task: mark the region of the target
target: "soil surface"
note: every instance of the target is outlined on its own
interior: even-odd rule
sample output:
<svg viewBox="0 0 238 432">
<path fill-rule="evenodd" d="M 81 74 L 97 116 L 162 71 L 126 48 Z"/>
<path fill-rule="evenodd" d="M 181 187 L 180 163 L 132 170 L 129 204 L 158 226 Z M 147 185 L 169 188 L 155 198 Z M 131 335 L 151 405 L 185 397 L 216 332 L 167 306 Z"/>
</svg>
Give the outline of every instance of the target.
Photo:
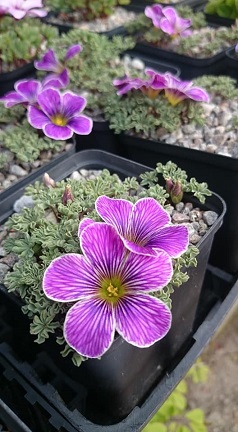
<svg viewBox="0 0 238 432">
<path fill-rule="evenodd" d="M 228 323 L 222 329 L 214 338 L 202 356 L 203 361 L 209 366 L 210 372 L 206 383 L 198 384 L 190 384 L 188 401 L 192 408 L 201 408 L 204 410 L 208 432 L 238 432 L 238 304 L 236 309 Z"/>
</svg>

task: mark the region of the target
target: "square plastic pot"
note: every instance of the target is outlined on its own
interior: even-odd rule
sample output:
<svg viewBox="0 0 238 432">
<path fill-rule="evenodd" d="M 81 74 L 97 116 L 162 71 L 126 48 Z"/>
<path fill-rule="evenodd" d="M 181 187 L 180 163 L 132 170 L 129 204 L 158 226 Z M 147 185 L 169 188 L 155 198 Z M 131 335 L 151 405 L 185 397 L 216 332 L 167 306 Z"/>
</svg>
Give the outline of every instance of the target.
<svg viewBox="0 0 238 432">
<path fill-rule="evenodd" d="M 79 393 L 77 386 L 61 373 L 56 365 L 52 363 L 47 355 L 39 355 L 35 358 L 22 361 L 10 345 L 11 335 L 15 330 L 12 322 L 4 333 L 0 330 L 0 367 L 2 379 L 0 390 L 1 394 L 0 401 L 0 417 L 11 431 L 18 432 L 43 432 L 47 431 L 74 432 L 138 432 L 142 430 L 152 416 L 161 406 L 201 353 L 228 314 L 230 310 L 238 302 L 238 282 L 232 281 L 228 275 L 214 268 L 208 268 L 204 284 L 207 292 L 209 292 L 209 286 L 215 285 L 221 287 L 216 296 L 211 292 L 212 307 L 206 308 L 206 312 L 201 324 L 196 328 L 190 343 L 182 357 L 175 359 L 167 364 L 166 370 L 163 376 L 152 391 L 148 393 L 142 404 L 136 406 L 125 419 L 113 425 L 102 426 L 87 420 L 74 406 Z M 10 318 L 2 303 L 0 309 L 0 328 L 6 328 L 6 322 Z M 67 403 L 61 396 L 62 387 L 67 396 Z M 204 298 L 200 305 L 206 307 Z M 199 314 L 205 310 L 199 307 Z"/>
<path fill-rule="evenodd" d="M 202 288 L 207 264 L 213 240 L 215 234 L 222 224 L 225 210 L 225 205 L 222 199 L 214 193 L 207 201 L 206 206 L 198 206 L 216 211 L 219 215 L 216 222 L 198 244 L 200 251 L 197 268 L 187 269 L 191 279 L 172 293 L 172 307 L 173 321 L 171 329 L 166 337 L 161 341 L 146 349 L 140 349 L 126 343 L 122 338 L 118 336 L 109 350 L 100 360 L 91 359 L 85 362 L 78 369 L 73 365 L 70 359 L 63 359 L 57 349 L 57 345 L 50 341 L 43 346 L 38 346 L 32 342 L 32 338 L 29 334 L 29 320 L 21 314 L 19 302 L 15 295 L 7 292 L 4 286 L 0 287 L 1 304 L 5 304 L 14 331 L 9 342 L 15 353 L 22 362 L 26 361 L 31 363 L 35 374 L 39 374 L 39 381 L 46 383 L 54 383 L 62 401 L 57 397 L 49 396 L 50 403 L 63 414 L 74 426 L 81 423 L 84 417 L 84 424 L 83 431 L 93 431 L 92 424 L 98 425 L 99 430 L 105 426 L 111 426 L 123 421 L 139 405 L 143 404 L 148 396 L 159 382 L 166 374 L 169 366 L 176 364 L 183 358 L 193 342 L 194 323 L 198 319 L 197 325 L 202 324 L 197 314 L 199 300 L 202 296 Z M 78 153 L 72 156 L 49 171 L 49 175 L 57 180 L 67 177 L 73 170 L 83 168 L 100 169 L 104 167 L 111 171 L 119 174 L 122 178 L 126 176 L 137 176 L 149 168 L 131 161 L 103 152 L 92 150 Z M 23 191 L 17 191 L 2 204 L 0 222 L 6 219 L 11 212 L 13 203 Z"/>
<path fill-rule="evenodd" d="M 238 56 L 235 51 L 235 47 L 229 48 L 226 52 L 225 66 L 226 66 L 225 74 L 230 76 L 235 79 L 238 80 Z"/>
<path fill-rule="evenodd" d="M 154 4 L 156 2 L 152 0 L 131 0 L 130 5 L 126 6 L 125 7 L 130 10 L 131 9 L 139 13 L 139 12 L 143 12 L 146 6 L 150 6 Z M 181 0 L 177 2 L 173 2 L 173 0 L 170 1 L 172 2 L 163 3 L 163 7 L 167 6 L 171 6 L 176 8 L 178 6 L 184 6 L 189 5 L 187 6 L 193 7 L 200 3 L 200 1 L 198 0 Z"/>
<path fill-rule="evenodd" d="M 76 152 L 80 151 L 85 150 L 93 149 L 106 151 L 117 155 L 121 155 L 121 149 L 118 143 L 117 137 L 109 126 L 109 121 L 93 121 L 93 127 L 92 131 L 89 135 L 85 136 L 75 135 L 76 147 Z M 161 73 L 169 72 L 175 76 L 179 77 L 181 72 L 179 68 L 166 62 L 157 60 L 147 56 L 145 56 L 140 53 L 136 53 L 132 50 L 128 50 L 126 54 L 130 55 L 131 58 L 137 58 L 143 62 L 147 68 L 150 68 Z"/>
<path fill-rule="evenodd" d="M 233 19 L 222 17 L 218 15 L 214 15 L 205 13 L 205 7 L 207 3 L 207 1 L 205 1 L 197 3 L 194 8 L 197 12 L 199 11 L 204 13 L 205 15 L 206 20 L 208 23 L 215 24 L 219 26 L 223 26 L 228 27 L 232 26 L 235 22 L 235 19 Z"/>
<path fill-rule="evenodd" d="M 187 172 L 189 177 L 194 177 L 199 181 L 206 181 L 210 189 L 215 191 L 222 196 L 226 203 L 227 207 L 227 212 L 224 218 L 224 222 L 222 227 L 217 234 L 213 246 L 209 262 L 213 265 L 220 268 L 229 273 L 238 273 L 238 221 L 237 217 L 238 211 L 238 203 L 235 191 L 238 189 L 238 159 L 177 146 L 168 144 L 161 142 L 156 142 L 123 134 L 119 136 L 120 146 L 124 156 L 137 162 L 152 166 L 157 160 L 163 163 L 171 160 Z M 226 251 L 224 254 L 224 245 L 227 245 Z"/>
</svg>

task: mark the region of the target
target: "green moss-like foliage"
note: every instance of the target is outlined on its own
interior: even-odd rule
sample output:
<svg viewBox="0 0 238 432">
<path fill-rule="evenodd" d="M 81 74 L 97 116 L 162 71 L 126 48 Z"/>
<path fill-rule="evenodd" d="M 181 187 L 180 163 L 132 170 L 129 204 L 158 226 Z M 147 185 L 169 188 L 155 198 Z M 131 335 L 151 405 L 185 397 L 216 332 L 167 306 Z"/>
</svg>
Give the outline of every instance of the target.
<svg viewBox="0 0 238 432">
<path fill-rule="evenodd" d="M 58 36 L 58 29 L 45 24 L 38 19 L 26 18 L 23 20 L 16 20 L 12 17 L 1 17 L 0 24 L 0 73 L 11 71 L 32 61 L 38 57 L 40 57 L 43 51 L 47 49 L 51 44 L 52 40 Z"/>
<path fill-rule="evenodd" d="M 236 0 L 209 0 L 205 7 L 205 11 L 207 14 L 216 15 L 226 18 L 234 19 L 238 18 L 238 4 Z"/>
<path fill-rule="evenodd" d="M 25 208 L 22 213 L 13 215 L 6 223 L 7 228 L 15 233 L 5 241 L 4 246 L 7 252 L 15 252 L 19 258 L 19 262 L 15 264 L 13 271 L 6 274 L 5 283 L 9 292 L 13 292 L 24 301 L 23 312 L 31 318 L 30 332 L 36 336 L 36 342 L 43 343 L 53 332 L 58 343 L 63 346 L 62 355 L 66 356 L 70 353 L 75 364 L 79 365 L 83 359 L 67 346 L 62 334 L 62 330 L 65 314 L 71 305 L 54 302 L 45 297 L 42 288 L 42 280 L 44 271 L 53 259 L 65 253 L 81 253 L 77 232 L 79 222 L 85 215 L 97 221 L 99 217 L 94 208 L 96 197 L 105 194 L 110 197 L 123 198 L 135 202 L 139 197 L 152 196 L 165 207 L 170 204 L 169 196 L 164 187 L 159 184 L 159 178 L 168 176 L 176 181 L 177 177 L 181 177 L 184 191 L 193 192 L 202 199 L 209 194 L 206 184 L 198 184 L 195 179 L 187 180 L 186 173 L 177 169 L 176 165 L 170 163 L 164 167 L 158 163 L 156 170 L 142 174 L 140 181 L 133 177 L 120 180 L 117 174 L 112 174 L 106 169 L 97 177 L 79 182 L 75 180 L 69 179 L 56 183 L 56 188 L 48 188 L 38 182 L 33 186 L 27 187 L 27 193 L 31 195 L 35 203 L 33 209 Z M 171 282 L 157 295 L 171 307 L 170 293 L 188 279 L 186 267 L 195 266 L 198 249 L 192 245 L 186 253 L 174 261 L 174 274 Z M 67 184 L 71 187 L 73 199 L 63 206 L 62 199 Z"/>
<path fill-rule="evenodd" d="M 91 1 L 85 0 L 47 0 L 47 4 L 53 11 L 57 11 L 57 13 L 64 13 L 76 11 L 80 13 L 83 19 L 88 21 L 92 20 L 96 18 L 105 17 L 111 15 L 113 12 L 115 7 L 121 5 L 126 5 L 130 3 L 130 0 L 89 0 Z"/>
<path fill-rule="evenodd" d="M 70 46 L 78 43 L 82 45 L 83 49 L 81 53 L 70 60 L 67 64 L 70 76 L 70 82 L 69 87 L 72 91 L 79 92 L 83 91 L 87 99 L 87 105 L 86 109 L 90 113 L 91 110 L 103 109 L 103 103 L 102 94 L 114 91 L 112 80 L 117 77 L 125 74 L 124 68 L 119 56 L 126 50 L 134 48 L 135 42 L 130 38 L 124 38 L 120 36 L 116 36 L 110 40 L 105 36 L 82 30 L 76 29 L 66 34 L 62 35 L 60 39 L 55 40 L 51 47 L 56 51 L 57 56 L 61 59 L 66 49 Z"/>
<path fill-rule="evenodd" d="M 238 97 L 238 91 L 236 79 L 234 79 L 228 76 L 222 75 L 218 76 L 208 75 L 203 75 L 202 77 L 196 78 L 193 83 L 205 89 L 209 94 L 218 95 L 222 96 L 225 100 L 233 99 Z"/>
<path fill-rule="evenodd" d="M 200 103 L 188 100 L 183 101 L 174 107 L 160 94 L 155 99 L 151 99 L 138 90 L 132 91 L 122 96 L 118 96 L 115 89 L 114 92 L 105 96 L 104 104 L 105 118 L 109 120 L 110 126 L 116 133 L 127 132 L 135 134 L 139 134 L 147 138 L 153 138 L 160 136 L 156 133 L 161 129 L 161 136 L 168 132 L 172 132 L 182 125 L 193 121 L 199 124 L 204 124 L 203 111 Z"/>
<path fill-rule="evenodd" d="M 19 123 L 5 130 L 0 132 L 1 146 L 10 151 L 14 154 L 16 161 L 21 162 L 33 162 L 38 159 L 41 152 L 44 151 L 51 150 L 55 153 L 59 152 L 62 148 L 63 144 L 62 141 L 58 141 L 50 139 L 43 135 L 41 138 L 38 131 L 32 128 L 25 120 L 23 123 Z"/>
</svg>

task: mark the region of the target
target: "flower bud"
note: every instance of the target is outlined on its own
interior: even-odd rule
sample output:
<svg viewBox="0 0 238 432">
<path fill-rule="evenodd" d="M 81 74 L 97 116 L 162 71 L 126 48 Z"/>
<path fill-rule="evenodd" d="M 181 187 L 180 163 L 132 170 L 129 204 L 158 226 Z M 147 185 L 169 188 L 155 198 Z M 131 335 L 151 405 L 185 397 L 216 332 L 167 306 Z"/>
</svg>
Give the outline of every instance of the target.
<svg viewBox="0 0 238 432">
<path fill-rule="evenodd" d="M 170 179 L 166 179 L 166 184 L 165 189 L 166 187 L 166 192 L 170 194 L 170 193 L 173 188 L 174 184 L 172 180 Z"/>
<path fill-rule="evenodd" d="M 48 173 L 45 173 L 43 176 L 43 180 L 42 180 L 44 185 L 49 188 L 55 188 L 56 184 L 54 180 L 50 177 Z"/>
<path fill-rule="evenodd" d="M 63 205 L 67 205 L 68 201 L 73 201 L 74 199 L 71 189 L 71 186 L 70 185 L 66 185 L 65 190 L 63 194 L 62 201 Z"/>
<path fill-rule="evenodd" d="M 174 183 L 173 187 L 170 193 L 170 196 L 173 203 L 175 204 L 180 203 L 183 197 L 183 192 L 181 183 L 177 181 L 178 182 Z"/>
</svg>

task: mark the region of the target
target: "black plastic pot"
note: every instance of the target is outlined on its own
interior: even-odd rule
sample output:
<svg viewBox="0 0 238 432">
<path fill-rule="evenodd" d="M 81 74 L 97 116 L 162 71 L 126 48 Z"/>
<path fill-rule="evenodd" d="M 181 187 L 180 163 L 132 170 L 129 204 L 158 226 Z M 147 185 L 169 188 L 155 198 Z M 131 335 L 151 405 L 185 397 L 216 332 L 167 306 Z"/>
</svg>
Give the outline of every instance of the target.
<svg viewBox="0 0 238 432">
<path fill-rule="evenodd" d="M 45 24 L 48 24 L 58 28 L 59 32 L 60 35 L 64 33 L 68 33 L 69 31 L 78 28 L 72 24 L 66 22 L 62 23 L 57 23 L 53 21 L 52 22 L 52 17 L 58 16 L 52 12 L 50 12 L 44 20 L 43 20 Z M 123 26 L 119 26 L 111 30 L 99 32 L 95 32 L 104 35 L 110 38 L 116 35 L 119 35 L 124 34 L 124 30 L 125 31 Z"/>
<path fill-rule="evenodd" d="M 131 0 L 130 5 L 126 6 L 125 7 L 130 10 L 130 9 L 135 11 L 138 12 L 143 12 L 146 6 L 150 6 L 156 3 L 155 1 L 151 0 Z M 162 6 L 170 6 L 175 7 L 183 5 L 183 6 L 187 5 L 191 7 L 195 7 L 196 5 L 200 3 L 200 1 L 198 0 L 182 0 L 176 3 L 172 1 L 171 2 L 163 3 Z"/>
<path fill-rule="evenodd" d="M 47 431 L 74 432 L 140 432 L 152 416 L 161 406 L 201 353 L 238 299 L 238 282 L 229 280 L 229 275 L 219 273 L 219 269 L 209 268 L 206 273 L 205 284 L 209 293 L 209 284 L 218 286 L 222 289 L 215 296 L 211 293 L 212 306 L 206 309 L 205 316 L 191 338 L 191 342 L 184 353 L 182 358 L 178 358 L 167 364 L 166 372 L 152 391 L 148 393 L 143 403 L 136 406 L 126 418 L 114 425 L 106 426 L 98 425 L 87 420 L 78 410 L 74 409 L 74 404 L 78 396 L 74 383 L 61 373 L 56 365 L 52 363 L 46 353 L 35 358 L 29 358 L 25 362 L 18 357 L 11 346 L 11 336 L 15 330 L 12 322 L 4 333 L 0 331 L 0 367 L 5 384 L 0 390 L 4 397 L 0 402 L 0 416 L 9 429 L 15 432 L 43 432 Z M 1 303 L 0 308 L 0 328 L 6 327 L 6 322 L 10 320 L 9 314 Z M 67 404 L 62 400 L 59 393 L 61 388 L 67 395 Z M 199 306 L 205 306 L 204 300 Z M 36 427 L 36 419 L 39 420 Z"/>
<path fill-rule="evenodd" d="M 15 82 L 21 79 L 28 78 L 34 76 L 35 72 L 34 63 L 32 62 L 10 72 L 0 74 L 0 96 L 2 96 L 6 93 L 12 90 L 14 90 L 14 86 Z"/>
<path fill-rule="evenodd" d="M 225 71 L 224 71 L 226 75 L 228 75 L 237 80 L 238 80 L 238 56 L 235 51 L 235 47 L 232 47 L 226 51 L 226 55 L 225 66 L 226 66 Z"/>
<path fill-rule="evenodd" d="M 135 424 L 136 406 L 145 403 L 149 394 L 170 369 L 181 360 L 191 347 L 193 343 L 193 334 L 198 305 L 207 264 L 214 236 L 222 223 L 225 210 L 225 204 L 219 196 L 213 194 L 202 208 L 214 210 L 219 214 L 217 221 L 203 238 L 198 245 L 200 252 L 198 259 L 198 267 L 187 270 L 191 278 L 172 294 L 172 305 L 173 321 L 171 330 L 163 340 L 146 349 L 140 349 L 126 343 L 121 337 L 117 337 L 112 346 L 101 360 L 89 360 L 83 363 L 80 368 L 76 368 L 69 359 L 63 359 L 57 351 L 57 346 L 50 342 L 45 344 L 43 348 L 33 343 L 29 331 L 29 323 L 27 318 L 22 315 L 14 294 L 8 293 L 4 286 L 0 287 L 1 303 L 6 305 L 11 323 L 15 330 L 10 343 L 16 354 L 22 362 L 26 360 L 31 363 L 34 369 L 34 374 L 39 374 L 38 382 L 54 384 L 56 391 L 60 393 L 60 398 L 50 395 L 50 402 L 54 408 L 59 410 L 73 425 L 83 431 L 104 430 L 117 430 L 111 426 L 125 423 L 134 409 L 133 424 Z M 83 168 L 100 169 L 104 167 L 119 174 L 122 178 L 126 176 L 137 176 L 149 168 L 131 161 L 103 152 L 93 150 L 75 154 L 49 171 L 50 176 L 57 180 L 68 176 L 73 170 Z M 7 199 L 2 204 L 0 222 L 7 218 L 11 212 L 13 203 L 23 191 L 18 191 Z M 38 390 L 44 390 L 37 385 Z M 199 319 L 198 325 L 202 324 Z"/>
<path fill-rule="evenodd" d="M 139 53 L 143 53 L 144 55 L 148 55 L 158 60 L 168 61 L 171 65 L 175 65 L 179 67 L 181 71 L 181 77 L 184 79 L 189 79 L 197 77 L 203 75 L 220 75 L 224 68 L 225 50 L 222 51 L 215 55 L 211 57 L 201 58 L 195 58 L 180 54 L 174 52 L 159 48 L 153 46 L 147 43 L 140 43 L 142 42 L 136 44 L 135 51 Z"/>
<path fill-rule="evenodd" d="M 170 159 L 187 172 L 189 177 L 194 177 L 199 181 L 206 181 L 211 189 L 214 190 L 222 196 L 227 205 L 227 212 L 224 218 L 224 222 L 222 227 L 217 234 L 213 246 L 210 259 L 211 264 L 224 270 L 229 273 L 234 273 L 238 272 L 238 221 L 237 217 L 238 211 L 238 203 L 235 191 L 238 189 L 238 159 L 231 158 L 224 156 L 181 147 L 160 142 L 156 142 L 122 134 L 119 137 L 120 146 L 125 157 L 147 165 L 152 166 L 158 160 L 164 163 Z M 224 254 L 224 245 L 228 246 Z"/>
</svg>

